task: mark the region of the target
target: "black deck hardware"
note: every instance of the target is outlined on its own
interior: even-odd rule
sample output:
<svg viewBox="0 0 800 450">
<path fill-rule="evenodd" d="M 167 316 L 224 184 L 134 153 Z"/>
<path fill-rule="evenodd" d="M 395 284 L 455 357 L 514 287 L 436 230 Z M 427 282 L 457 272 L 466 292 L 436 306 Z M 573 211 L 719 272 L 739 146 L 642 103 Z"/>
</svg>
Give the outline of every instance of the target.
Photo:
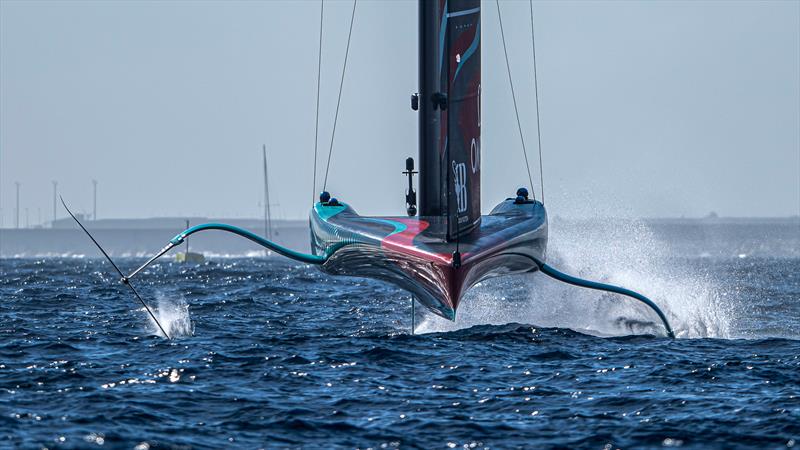
<svg viewBox="0 0 800 450">
<path fill-rule="evenodd" d="M 406 170 L 402 173 L 408 176 L 408 188 L 406 192 L 406 207 L 408 216 L 411 217 L 415 216 L 417 212 L 417 194 L 413 187 L 413 175 L 419 173 L 414 170 L 414 159 L 410 157 L 406 159 Z"/>
</svg>

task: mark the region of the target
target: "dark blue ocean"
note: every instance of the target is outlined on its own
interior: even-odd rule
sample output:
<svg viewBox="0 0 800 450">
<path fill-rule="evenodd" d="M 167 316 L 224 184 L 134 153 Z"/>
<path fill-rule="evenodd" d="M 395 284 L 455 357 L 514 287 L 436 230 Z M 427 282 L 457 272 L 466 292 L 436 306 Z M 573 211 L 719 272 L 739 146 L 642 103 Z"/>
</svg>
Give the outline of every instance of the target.
<svg viewBox="0 0 800 450">
<path fill-rule="evenodd" d="M 560 222 L 552 220 L 549 262 L 564 271 L 641 291 L 663 307 L 679 338 L 666 339 L 655 315 L 628 299 L 560 284 L 536 274 L 492 280 L 474 288 L 454 324 L 428 315 L 417 306 L 417 332 L 412 336 L 410 295 L 383 283 L 354 278 L 331 278 L 312 267 L 275 257 L 212 255 L 201 265 L 180 265 L 166 258 L 133 281 L 177 339 L 159 338 L 146 315 L 98 254 L 0 260 L 0 448 L 381 448 L 741 448 L 776 449 L 800 446 L 800 227 L 797 223 L 694 224 L 629 222 L 619 226 Z M 144 259 L 119 257 L 118 263 L 128 271 Z"/>
</svg>

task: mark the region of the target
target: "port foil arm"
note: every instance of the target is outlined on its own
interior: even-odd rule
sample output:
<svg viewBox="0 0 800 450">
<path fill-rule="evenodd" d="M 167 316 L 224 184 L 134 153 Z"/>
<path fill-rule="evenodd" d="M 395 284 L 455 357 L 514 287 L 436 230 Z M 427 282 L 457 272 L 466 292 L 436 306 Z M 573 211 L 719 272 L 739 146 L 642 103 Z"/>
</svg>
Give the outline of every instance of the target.
<svg viewBox="0 0 800 450">
<path fill-rule="evenodd" d="M 332 246 L 322 255 L 316 255 L 299 252 L 280 245 L 254 233 L 245 229 L 231 225 L 222 223 L 206 223 L 194 226 L 187 229 L 178 234 L 170 240 L 168 244 L 145 263 L 130 274 L 127 278 L 131 278 L 176 246 L 180 245 L 187 237 L 198 232 L 214 230 L 228 232 L 241 236 L 281 255 L 293 260 L 309 264 L 318 265 L 324 264 L 331 255 L 346 244 L 342 243 Z"/>
</svg>

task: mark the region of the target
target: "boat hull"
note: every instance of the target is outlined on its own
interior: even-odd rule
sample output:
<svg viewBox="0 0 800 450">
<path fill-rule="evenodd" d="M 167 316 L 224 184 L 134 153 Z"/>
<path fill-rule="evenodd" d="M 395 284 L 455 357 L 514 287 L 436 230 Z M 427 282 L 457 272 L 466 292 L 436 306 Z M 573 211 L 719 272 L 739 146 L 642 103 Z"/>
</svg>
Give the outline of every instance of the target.
<svg viewBox="0 0 800 450">
<path fill-rule="evenodd" d="M 464 293 L 478 282 L 492 277 L 536 271 L 537 267 L 530 258 L 545 261 L 547 241 L 547 218 L 544 206 L 538 201 L 519 203 L 509 199 L 501 203 L 488 215 L 482 216 L 479 226 L 457 242 L 444 239 L 448 225 L 442 217 L 361 217 L 347 204 L 332 205 L 317 203 L 310 213 L 311 246 L 314 253 L 320 256 L 336 246 L 341 247 L 333 253 L 320 268 L 328 274 L 374 278 L 392 283 L 412 293 L 419 302 L 438 315 L 453 321 Z"/>
</svg>

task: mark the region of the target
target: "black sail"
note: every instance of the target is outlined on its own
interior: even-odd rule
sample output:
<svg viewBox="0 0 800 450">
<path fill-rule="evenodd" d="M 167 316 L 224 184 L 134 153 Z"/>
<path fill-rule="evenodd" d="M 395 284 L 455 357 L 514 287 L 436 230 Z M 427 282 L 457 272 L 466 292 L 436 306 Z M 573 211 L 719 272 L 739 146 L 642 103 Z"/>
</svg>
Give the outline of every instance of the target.
<svg viewBox="0 0 800 450">
<path fill-rule="evenodd" d="M 447 238 L 452 240 L 472 230 L 480 221 L 480 97 L 481 75 L 480 52 L 480 0 L 421 0 L 419 8 L 420 21 L 420 216 L 444 216 L 448 217 Z"/>
</svg>

